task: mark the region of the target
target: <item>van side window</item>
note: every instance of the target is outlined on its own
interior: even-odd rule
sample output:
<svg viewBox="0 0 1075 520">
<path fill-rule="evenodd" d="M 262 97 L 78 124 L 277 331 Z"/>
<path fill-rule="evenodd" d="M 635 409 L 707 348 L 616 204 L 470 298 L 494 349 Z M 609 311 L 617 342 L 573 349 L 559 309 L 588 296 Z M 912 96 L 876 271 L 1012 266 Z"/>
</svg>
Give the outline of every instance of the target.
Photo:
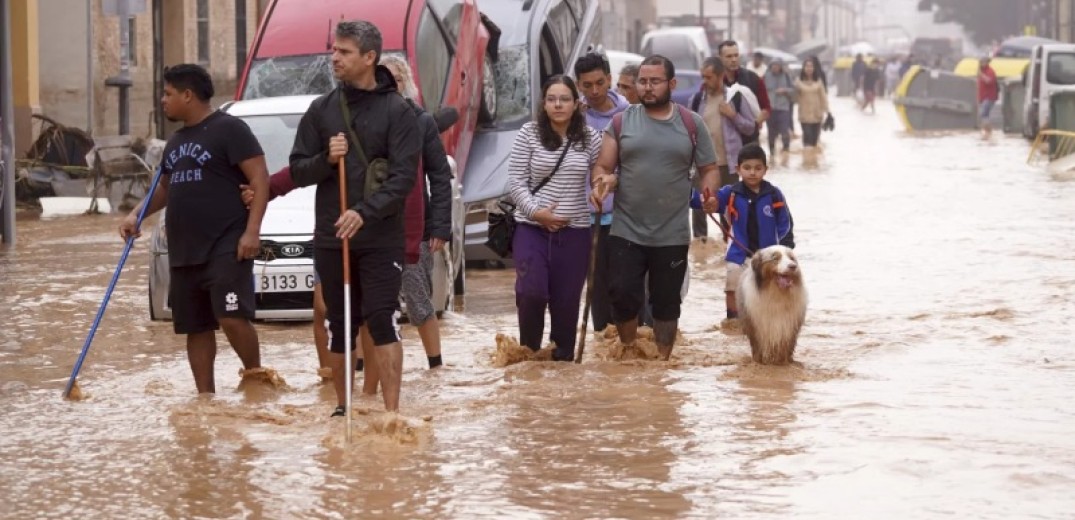
<svg viewBox="0 0 1075 520">
<path fill-rule="evenodd" d="M 575 18 L 571 11 L 570 7 L 564 2 L 557 2 L 555 6 L 551 9 L 548 16 L 547 25 L 559 49 L 562 49 L 567 52 L 571 52 L 574 47 L 579 31 Z M 570 56 L 564 56 L 565 59 L 570 59 Z"/>
<path fill-rule="evenodd" d="M 443 28 L 447 33 L 449 40 L 452 46 L 456 45 L 458 41 L 460 32 L 464 5 L 462 0 L 429 0 L 428 5 L 439 18 Z"/>
<path fill-rule="evenodd" d="M 1046 68 L 1046 81 L 1051 84 L 1064 85 L 1075 85 L 1075 53 L 1065 52 L 1049 52 Z"/>
<path fill-rule="evenodd" d="M 416 49 L 418 73 L 423 104 L 427 111 L 433 112 L 440 108 L 446 85 L 452 59 L 452 55 L 445 37 L 429 9 L 425 9 L 419 22 L 416 38 Z"/>
</svg>

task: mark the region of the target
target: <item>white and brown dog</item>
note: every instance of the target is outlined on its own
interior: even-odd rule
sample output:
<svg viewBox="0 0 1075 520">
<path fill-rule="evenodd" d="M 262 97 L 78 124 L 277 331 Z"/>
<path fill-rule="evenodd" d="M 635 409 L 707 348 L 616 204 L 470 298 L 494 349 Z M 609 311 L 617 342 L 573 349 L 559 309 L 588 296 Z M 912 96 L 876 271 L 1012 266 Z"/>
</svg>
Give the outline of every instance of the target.
<svg viewBox="0 0 1075 520">
<path fill-rule="evenodd" d="M 790 248 L 778 245 L 761 249 L 746 261 L 736 294 L 738 312 L 743 331 L 749 340 L 753 359 L 757 363 L 769 365 L 785 365 L 792 362 L 798 336 L 805 319 L 808 298 L 796 256 Z"/>
</svg>

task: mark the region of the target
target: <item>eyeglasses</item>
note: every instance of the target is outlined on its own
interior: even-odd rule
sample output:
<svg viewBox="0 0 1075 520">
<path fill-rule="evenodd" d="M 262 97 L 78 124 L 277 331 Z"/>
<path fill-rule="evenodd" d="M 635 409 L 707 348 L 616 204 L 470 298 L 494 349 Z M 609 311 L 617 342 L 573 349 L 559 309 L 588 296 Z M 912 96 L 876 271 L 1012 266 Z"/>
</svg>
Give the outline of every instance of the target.
<svg viewBox="0 0 1075 520">
<path fill-rule="evenodd" d="M 640 78 L 636 80 L 637 85 L 643 87 L 651 86 L 656 87 L 668 81 L 667 79 L 659 78 Z"/>
<path fill-rule="evenodd" d="M 555 104 L 558 102 L 562 104 L 570 104 L 574 102 L 574 98 L 570 96 L 546 96 L 545 99 L 545 103 L 550 104 Z"/>
</svg>

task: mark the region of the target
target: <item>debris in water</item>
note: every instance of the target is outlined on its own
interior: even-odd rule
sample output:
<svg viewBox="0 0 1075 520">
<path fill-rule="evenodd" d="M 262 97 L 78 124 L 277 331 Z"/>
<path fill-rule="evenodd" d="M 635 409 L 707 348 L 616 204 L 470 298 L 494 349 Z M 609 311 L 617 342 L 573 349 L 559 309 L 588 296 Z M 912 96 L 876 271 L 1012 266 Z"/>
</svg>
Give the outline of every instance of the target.
<svg viewBox="0 0 1075 520">
<path fill-rule="evenodd" d="M 251 369 L 239 369 L 238 373 L 241 378 L 238 389 L 242 389 L 250 383 L 263 383 L 266 385 L 279 390 L 290 390 L 290 388 L 284 379 L 275 369 L 264 367 L 259 367 Z"/>
</svg>

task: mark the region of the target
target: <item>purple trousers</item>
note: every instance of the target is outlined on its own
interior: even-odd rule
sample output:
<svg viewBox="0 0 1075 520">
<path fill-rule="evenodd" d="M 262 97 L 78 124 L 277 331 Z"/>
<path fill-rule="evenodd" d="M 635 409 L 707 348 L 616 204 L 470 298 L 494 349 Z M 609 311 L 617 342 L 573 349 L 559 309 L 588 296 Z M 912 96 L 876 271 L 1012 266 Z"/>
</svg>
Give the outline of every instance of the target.
<svg viewBox="0 0 1075 520">
<path fill-rule="evenodd" d="M 516 228 L 513 243 L 513 255 L 517 277 L 515 287 L 520 343 L 536 351 L 540 348 L 544 333 L 545 312 L 548 308 L 551 324 L 549 340 L 557 345 L 553 359 L 567 361 L 573 360 L 580 309 L 580 297 L 586 280 L 591 244 L 591 231 L 587 228 L 565 228 L 553 234 L 537 226 L 521 223 Z"/>
</svg>

